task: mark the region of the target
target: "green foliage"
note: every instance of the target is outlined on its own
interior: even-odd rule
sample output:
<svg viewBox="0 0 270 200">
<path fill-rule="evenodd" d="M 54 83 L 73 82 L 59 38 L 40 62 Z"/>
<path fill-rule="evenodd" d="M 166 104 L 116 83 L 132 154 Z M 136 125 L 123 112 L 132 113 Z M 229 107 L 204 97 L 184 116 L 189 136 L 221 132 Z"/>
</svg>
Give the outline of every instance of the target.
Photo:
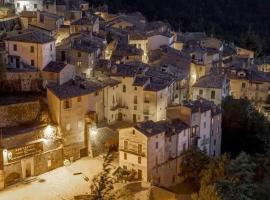
<svg viewBox="0 0 270 200">
<path fill-rule="evenodd" d="M 202 171 L 200 181 L 201 185 L 200 190 L 196 193 L 192 195 L 192 200 L 254 200 L 266 200 L 270 198 L 269 193 L 268 184 L 262 181 L 262 180 L 256 179 L 257 175 L 257 171 L 261 164 L 257 163 L 257 157 L 253 157 L 243 152 L 238 155 L 236 159 L 230 160 L 228 156 L 224 155 L 220 158 L 211 160 L 211 161 L 205 170 Z"/>
<path fill-rule="evenodd" d="M 111 170 L 112 168 L 111 163 L 113 159 L 112 155 L 109 151 L 104 158 L 104 160 L 102 170 L 100 173 L 93 178 L 91 187 L 91 200 L 113 200 L 114 198 L 113 193 L 112 195 L 113 185 L 114 179 L 111 174 Z"/>
<path fill-rule="evenodd" d="M 266 149 L 269 144 L 270 132 L 270 126 L 269 122 L 265 116 L 257 111 L 254 107 L 248 100 L 244 99 L 235 100 L 231 97 L 227 97 L 222 104 L 223 111 L 222 122 L 222 132 L 223 130 L 222 139 L 222 148 L 223 152 L 230 152 L 234 158 L 241 150 L 251 154 L 260 153 L 265 153 Z"/>
<path fill-rule="evenodd" d="M 191 149 L 184 153 L 182 157 L 182 161 L 180 165 L 181 170 L 182 174 L 188 181 L 192 182 L 196 185 L 199 185 L 199 176 L 202 170 L 205 169 L 209 162 L 209 157 L 203 152 L 196 148 L 192 149 Z"/>
</svg>

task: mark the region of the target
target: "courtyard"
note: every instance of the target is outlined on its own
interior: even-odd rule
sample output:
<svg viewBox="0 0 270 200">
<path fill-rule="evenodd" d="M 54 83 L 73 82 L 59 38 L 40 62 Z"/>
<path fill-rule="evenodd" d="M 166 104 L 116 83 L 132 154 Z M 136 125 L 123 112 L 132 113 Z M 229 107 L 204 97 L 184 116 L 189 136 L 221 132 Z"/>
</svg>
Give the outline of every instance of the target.
<svg viewBox="0 0 270 200">
<path fill-rule="evenodd" d="M 37 177 L 35 181 L 28 183 L 21 182 L 15 185 L 11 186 L 0 192 L 0 200 L 71 200 L 76 195 L 86 194 L 90 192 L 90 186 L 93 176 L 97 174 L 101 170 L 103 161 L 101 157 L 91 158 L 87 157 L 77 161 L 73 163 L 69 166 L 64 166 L 54 170 L 41 175 Z"/>
</svg>

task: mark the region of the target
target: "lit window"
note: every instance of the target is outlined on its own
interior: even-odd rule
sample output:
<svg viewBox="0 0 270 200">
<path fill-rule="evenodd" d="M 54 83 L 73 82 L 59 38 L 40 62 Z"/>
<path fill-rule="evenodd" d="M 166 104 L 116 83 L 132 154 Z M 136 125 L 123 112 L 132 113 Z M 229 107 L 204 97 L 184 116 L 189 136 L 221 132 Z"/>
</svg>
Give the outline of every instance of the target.
<svg viewBox="0 0 270 200">
<path fill-rule="evenodd" d="M 70 131 L 71 127 L 69 123 L 67 123 L 66 126 L 66 131 Z"/>
</svg>

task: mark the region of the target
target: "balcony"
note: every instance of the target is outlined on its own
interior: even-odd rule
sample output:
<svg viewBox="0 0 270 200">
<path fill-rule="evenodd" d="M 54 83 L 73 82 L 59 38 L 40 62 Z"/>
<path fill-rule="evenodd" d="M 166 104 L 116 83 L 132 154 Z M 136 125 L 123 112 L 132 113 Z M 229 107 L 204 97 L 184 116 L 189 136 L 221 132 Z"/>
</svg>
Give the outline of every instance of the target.
<svg viewBox="0 0 270 200">
<path fill-rule="evenodd" d="M 128 109 L 128 107 L 123 105 L 114 105 L 116 106 L 111 106 L 110 110 L 112 111 L 116 111 L 118 109 Z"/>
<path fill-rule="evenodd" d="M 143 152 L 138 152 L 137 150 L 129 149 L 120 148 L 120 151 L 127 153 L 133 154 L 139 156 L 144 157 L 147 155 Z"/>
<path fill-rule="evenodd" d="M 145 115 L 150 115 L 150 114 L 149 110 L 144 110 L 143 113 Z"/>
<path fill-rule="evenodd" d="M 144 99 L 144 103 L 149 104 L 150 102 L 150 100 L 146 99 Z"/>
</svg>

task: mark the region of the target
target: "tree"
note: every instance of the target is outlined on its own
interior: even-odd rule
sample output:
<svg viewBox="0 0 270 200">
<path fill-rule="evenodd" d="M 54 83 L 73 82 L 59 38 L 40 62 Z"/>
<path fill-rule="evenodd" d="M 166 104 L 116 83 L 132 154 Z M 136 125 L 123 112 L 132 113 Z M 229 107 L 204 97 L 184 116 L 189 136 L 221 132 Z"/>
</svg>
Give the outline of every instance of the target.
<svg viewBox="0 0 270 200">
<path fill-rule="evenodd" d="M 226 154 L 217 159 L 212 159 L 205 169 L 202 170 L 200 176 L 200 188 L 199 192 L 192 195 L 192 200 L 221 200 L 221 197 L 217 189 L 217 188 L 216 184 L 219 180 L 224 179 L 227 177 L 226 169 L 230 160 L 229 161 L 229 156 Z"/>
<path fill-rule="evenodd" d="M 223 130 L 222 139 L 222 148 L 223 152 L 230 152 L 233 158 L 237 155 L 242 151 L 246 152 L 253 155 L 256 153 L 265 153 L 268 145 L 269 145 L 270 130 L 269 128 L 270 126 L 269 122 L 265 116 L 257 111 L 251 103 L 251 102 L 246 99 L 234 99 L 231 97 L 226 97 L 222 104 L 223 111 L 222 120 L 222 132 Z"/>
<path fill-rule="evenodd" d="M 268 184 L 256 178 L 257 170 L 260 164 L 257 163 L 257 158 L 243 152 L 238 155 L 236 159 L 230 160 L 228 155 L 224 155 L 220 158 L 211 160 L 209 164 L 206 169 L 202 171 L 200 181 L 200 190 L 196 193 L 192 195 L 192 200 L 266 200 L 270 198 Z"/>
<path fill-rule="evenodd" d="M 209 158 L 205 153 L 201 151 L 197 148 L 193 148 L 184 153 L 182 157 L 182 161 L 180 164 L 181 171 L 183 176 L 187 179 L 187 181 L 194 183 L 195 185 L 199 185 L 199 176 L 201 172 L 201 171 L 205 169 L 209 162 Z"/>
<path fill-rule="evenodd" d="M 112 167 L 111 165 L 112 159 L 113 161 L 112 155 L 109 151 L 104 158 L 104 160 L 102 170 L 100 173 L 93 178 L 91 187 L 91 200 L 113 200 L 114 198 L 113 194 L 112 194 L 114 179 L 111 174 Z"/>
</svg>

